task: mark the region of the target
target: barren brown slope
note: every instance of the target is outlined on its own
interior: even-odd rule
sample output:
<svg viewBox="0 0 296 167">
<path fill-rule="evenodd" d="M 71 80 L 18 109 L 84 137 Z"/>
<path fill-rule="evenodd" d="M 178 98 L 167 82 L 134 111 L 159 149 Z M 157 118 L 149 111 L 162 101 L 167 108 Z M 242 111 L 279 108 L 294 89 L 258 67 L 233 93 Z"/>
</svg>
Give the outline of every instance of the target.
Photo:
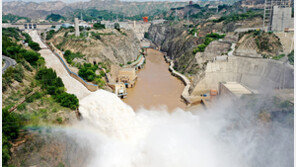
<svg viewBox="0 0 296 167">
<path fill-rule="evenodd" d="M 114 29 L 94 30 L 87 31 L 88 37 L 75 37 L 73 33 L 65 29 L 60 31 L 56 34 L 54 36 L 50 41 L 61 50 L 69 50 L 75 53 L 79 52 L 86 56 L 85 58 L 88 62 L 92 63 L 97 62 L 95 63 L 102 62 L 108 62 L 112 64 L 127 64 L 127 62 L 132 61 L 136 59 L 140 52 L 140 43 L 136 36 L 132 31 L 121 29 L 121 32 Z M 96 38 L 90 34 L 95 33 L 100 34 L 100 39 L 96 39 Z"/>
</svg>

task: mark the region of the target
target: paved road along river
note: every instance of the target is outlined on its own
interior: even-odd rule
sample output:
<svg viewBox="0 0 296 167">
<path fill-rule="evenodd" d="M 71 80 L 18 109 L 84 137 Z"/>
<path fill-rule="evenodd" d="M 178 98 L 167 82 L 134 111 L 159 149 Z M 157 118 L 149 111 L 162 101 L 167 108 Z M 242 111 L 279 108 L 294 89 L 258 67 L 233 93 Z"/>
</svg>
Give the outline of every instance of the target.
<svg viewBox="0 0 296 167">
<path fill-rule="evenodd" d="M 165 61 L 162 53 L 156 50 L 148 49 L 148 55 L 146 58 L 146 62 L 145 67 L 138 72 L 138 79 L 134 88 L 130 88 L 127 90 L 128 94 L 127 98 L 122 101 L 124 101 L 131 106 L 136 110 L 142 107 L 149 109 L 156 107 L 157 108 L 162 106 L 166 106 L 169 110 L 169 111 L 173 111 L 174 109 L 179 108 L 185 109 L 185 104 L 181 98 L 182 92 L 185 86 L 180 80 L 170 74 L 168 70 L 169 65 Z"/>
</svg>

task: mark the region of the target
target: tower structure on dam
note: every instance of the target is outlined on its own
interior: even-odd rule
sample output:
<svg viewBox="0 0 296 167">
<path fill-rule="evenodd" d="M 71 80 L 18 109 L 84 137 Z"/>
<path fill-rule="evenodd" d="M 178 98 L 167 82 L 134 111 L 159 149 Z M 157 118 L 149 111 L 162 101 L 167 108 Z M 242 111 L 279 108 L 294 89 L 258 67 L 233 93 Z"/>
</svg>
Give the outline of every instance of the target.
<svg viewBox="0 0 296 167">
<path fill-rule="evenodd" d="M 76 37 L 80 36 L 79 27 L 79 22 L 78 18 L 75 18 L 74 21 L 75 31 L 75 35 Z"/>
<path fill-rule="evenodd" d="M 283 31 L 286 29 L 293 28 L 294 26 L 294 20 L 292 16 L 292 8 L 294 4 L 294 0 L 265 0 L 264 14 L 263 19 L 263 29 L 264 29 L 268 31 Z"/>
</svg>

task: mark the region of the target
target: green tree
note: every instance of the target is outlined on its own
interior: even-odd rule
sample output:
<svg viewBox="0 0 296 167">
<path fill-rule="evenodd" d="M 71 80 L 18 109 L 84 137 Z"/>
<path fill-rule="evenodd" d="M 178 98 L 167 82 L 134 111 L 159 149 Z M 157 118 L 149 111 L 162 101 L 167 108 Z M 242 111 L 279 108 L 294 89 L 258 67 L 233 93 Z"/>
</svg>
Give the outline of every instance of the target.
<svg viewBox="0 0 296 167">
<path fill-rule="evenodd" d="M 95 72 L 98 68 L 98 66 L 96 65 L 92 65 L 89 63 L 85 63 L 79 70 L 78 75 L 84 79 L 90 82 L 93 81 L 94 81 L 94 80 L 97 76 Z"/>
<path fill-rule="evenodd" d="M 144 33 L 144 38 L 149 39 L 149 33 L 147 32 Z"/>
<path fill-rule="evenodd" d="M 105 29 L 105 25 L 100 23 L 95 23 L 94 25 L 93 23 L 93 28 L 96 29 Z"/>
<path fill-rule="evenodd" d="M 11 14 L 6 14 L 8 15 L 3 15 L 2 22 L 3 23 L 9 23 L 7 22 L 13 23 L 17 22 L 19 20 L 24 19 L 28 22 L 32 21 L 31 20 L 30 18 L 24 17 L 19 16 Z"/>
<path fill-rule="evenodd" d="M 47 16 L 46 19 L 47 20 L 48 20 L 52 21 L 57 22 L 61 20 L 66 20 L 65 17 L 62 16 L 58 14 L 51 14 Z"/>
<path fill-rule="evenodd" d="M 55 32 L 54 30 L 51 30 L 47 32 L 46 36 L 46 40 L 50 40 L 53 36 Z"/>
<path fill-rule="evenodd" d="M 115 23 L 114 25 L 114 29 L 116 29 L 116 30 L 120 31 L 120 27 L 119 23 Z"/>
<path fill-rule="evenodd" d="M 39 60 L 40 54 L 31 50 L 30 50 L 28 51 L 24 54 L 24 56 L 25 60 L 30 63 L 30 64 L 34 66 L 35 65 L 37 65 L 37 61 Z"/>
<path fill-rule="evenodd" d="M 50 69 L 44 68 L 42 69 L 40 69 L 37 73 L 35 78 L 42 84 L 42 87 L 46 89 L 47 88 L 50 86 L 52 86 L 56 88 L 56 89 L 60 87 L 64 87 L 64 85 L 61 79 L 62 78 L 57 77 L 56 72 L 52 70 L 54 69 L 48 68 Z"/>
<path fill-rule="evenodd" d="M 71 55 L 71 51 L 70 50 L 66 50 L 64 54 L 64 56 L 70 56 Z"/>
<path fill-rule="evenodd" d="M 11 141 L 19 136 L 19 131 L 22 127 L 21 119 L 20 115 L 13 112 L 9 112 L 7 108 L 3 109 L 2 110 L 2 165 L 5 166 L 6 166 L 8 161 L 9 161 L 11 154 L 10 150 L 11 146 L 10 142 L 8 141 Z"/>
<path fill-rule="evenodd" d="M 28 44 L 30 48 L 36 51 L 42 50 L 41 49 L 38 43 L 32 41 L 31 40 Z"/>
<path fill-rule="evenodd" d="M 78 108 L 79 104 L 78 98 L 73 94 L 69 94 L 65 92 L 64 92 L 60 94 L 58 94 L 56 100 L 57 98 L 57 102 L 59 102 L 62 106 L 67 107 L 73 109 L 73 110 Z"/>
</svg>

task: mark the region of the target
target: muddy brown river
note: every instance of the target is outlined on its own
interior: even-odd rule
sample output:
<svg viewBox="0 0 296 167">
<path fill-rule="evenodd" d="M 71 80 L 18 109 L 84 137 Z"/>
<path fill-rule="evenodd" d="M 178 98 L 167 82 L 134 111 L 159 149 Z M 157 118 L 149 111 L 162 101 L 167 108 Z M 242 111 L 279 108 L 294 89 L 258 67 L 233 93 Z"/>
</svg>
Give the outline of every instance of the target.
<svg viewBox="0 0 296 167">
<path fill-rule="evenodd" d="M 122 100 L 130 105 L 133 109 L 137 110 L 142 107 L 149 109 L 165 107 L 170 111 L 174 111 L 174 109 L 179 108 L 185 109 L 185 104 L 181 98 L 182 92 L 185 86 L 180 80 L 170 74 L 168 70 L 169 64 L 166 63 L 163 56 L 163 53 L 153 49 L 148 49 L 147 54 L 145 67 L 137 72 L 138 78 L 135 87 L 127 89 L 128 94 L 126 99 Z"/>
</svg>

